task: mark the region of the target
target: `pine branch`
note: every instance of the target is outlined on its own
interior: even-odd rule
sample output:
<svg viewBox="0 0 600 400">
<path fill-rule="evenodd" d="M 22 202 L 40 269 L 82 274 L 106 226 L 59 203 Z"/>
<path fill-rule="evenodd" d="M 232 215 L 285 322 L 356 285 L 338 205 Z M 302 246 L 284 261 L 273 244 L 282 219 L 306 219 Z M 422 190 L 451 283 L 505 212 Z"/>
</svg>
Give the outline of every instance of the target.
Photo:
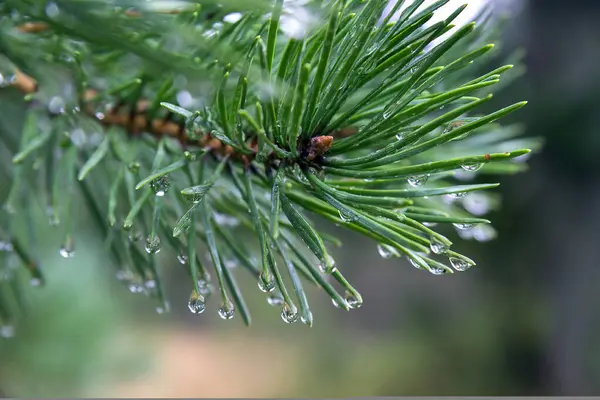
<svg viewBox="0 0 600 400">
<path fill-rule="evenodd" d="M 11 191 L 4 200 L 6 219 L 2 221 L 2 256 L 19 258 L 36 284 L 43 283 L 42 270 L 17 239 L 12 220 L 24 214 L 23 198 L 45 198 L 53 222 L 64 225 L 63 257 L 76 255 L 69 217 L 73 202 L 89 208 L 102 232 L 111 238 L 110 247 L 118 278 L 133 292 L 145 292 L 156 299 L 159 313 L 169 309 L 160 278 L 161 262 L 157 255 L 165 245 L 176 254 L 190 280 L 189 311 L 201 315 L 216 292 L 219 316 L 228 320 L 238 313 L 250 325 L 251 316 L 236 280 L 247 271 L 272 304 L 280 307 L 283 321 L 314 323 L 304 285 L 318 285 L 341 309 L 359 308 L 364 299 L 344 277 L 345 266 L 334 262 L 328 249 L 339 241 L 315 229 L 311 217 L 324 218 L 375 241 L 382 258 L 405 257 L 417 268 L 438 275 L 468 270 L 476 262 L 450 249 L 453 242 L 431 228 L 436 224 L 454 224 L 462 237 L 493 232 L 476 197 L 489 208 L 494 196 L 482 194 L 498 184 L 459 185 L 456 180 L 521 171 L 523 164 L 514 162 L 540 146 L 538 140 L 514 138 L 518 132 L 500 128 L 496 121 L 526 105 L 523 101 L 486 114 L 480 110 L 511 65 L 475 76 L 469 71 L 491 53 L 493 46 L 480 41 L 486 34 L 471 24 L 454 29 L 452 24 L 464 7 L 438 23 L 428 24 L 445 0 L 421 8 L 421 1 L 408 2 L 396 21 L 383 14 L 387 1 L 314 1 L 305 6 L 322 20 L 302 33 L 288 31 L 295 10 L 277 0 L 268 14 L 259 8 L 201 7 L 192 3 L 182 9 L 157 12 L 136 4 L 137 9 L 117 8 L 98 2 L 9 0 L 0 7 L 3 15 L 13 15 L 2 22 L 0 82 L 6 91 L 18 90 L 27 95 L 27 118 L 23 130 L 2 132 L 2 142 L 12 155 Z M 19 315 L 13 297 L 19 294 L 3 290 L 15 280 L 13 270 L 1 284 L 0 317 L 7 326 Z M 201 247 L 208 250 L 215 271 L 211 275 L 198 257 Z M 42 171 L 33 167 L 34 159 L 45 164 L 42 191 L 31 183 Z M 240 240 L 242 230 L 253 240 Z"/>
</svg>

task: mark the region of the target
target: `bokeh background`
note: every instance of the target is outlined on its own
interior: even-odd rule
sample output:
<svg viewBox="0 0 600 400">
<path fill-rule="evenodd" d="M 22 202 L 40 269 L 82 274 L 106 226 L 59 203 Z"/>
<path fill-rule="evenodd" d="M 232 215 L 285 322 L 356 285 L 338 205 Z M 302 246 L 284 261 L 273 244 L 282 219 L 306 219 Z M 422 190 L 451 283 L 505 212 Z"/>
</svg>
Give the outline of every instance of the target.
<svg viewBox="0 0 600 400">
<path fill-rule="evenodd" d="M 527 73 L 502 91 L 496 100 L 499 105 L 526 99 L 531 103 L 515 117 L 526 127 L 526 135 L 545 137 L 545 149 L 531 158 L 528 172 L 501 179 L 502 208 L 489 215 L 500 235 L 493 242 L 457 241 L 456 245 L 479 263 L 467 273 L 438 277 L 419 272 L 404 261 L 380 259 L 374 242 L 337 230 L 346 244 L 333 255 L 366 300 L 362 308 L 348 313 L 333 307 L 323 294 L 310 292 L 316 321 L 312 330 L 301 324 L 285 325 L 251 282 L 243 282 L 254 317 L 254 327 L 246 329 L 239 320 L 221 321 L 212 309 L 196 318 L 187 311 L 188 287 L 180 268 L 164 268 L 173 312 L 159 316 L 144 296 L 129 294 L 117 283 L 97 232 L 86 230 L 85 215 L 79 218 L 78 256 L 65 262 L 57 253 L 58 244 L 50 229 L 40 225 L 38 240 L 50 284 L 42 290 L 31 289 L 30 309 L 13 340 L 0 342 L 0 388 L 6 396 L 92 396 L 213 397 L 455 395 L 600 395 L 600 168 L 600 2 L 596 0 L 490 0 L 494 4 L 511 10 L 503 31 L 505 53 L 523 47 Z M 161 263 L 177 263 L 166 254 Z"/>
</svg>

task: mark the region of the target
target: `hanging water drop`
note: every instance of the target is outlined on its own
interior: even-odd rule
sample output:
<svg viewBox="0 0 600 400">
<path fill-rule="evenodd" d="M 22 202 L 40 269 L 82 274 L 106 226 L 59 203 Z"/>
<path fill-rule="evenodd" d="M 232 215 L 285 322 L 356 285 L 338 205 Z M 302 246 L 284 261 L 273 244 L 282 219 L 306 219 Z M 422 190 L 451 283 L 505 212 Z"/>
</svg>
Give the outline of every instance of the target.
<svg viewBox="0 0 600 400">
<path fill-rule="evenodd" d="M 258 286 L 261 291 L 267 293 L 272 292 L 275 288 L 275 282 L 273 278 L 268 274 L 265 274 L 264 272 L 260 274 L 258 282 Z"/>
<path fill-rule="evenodd" d="M 139 293 L 143 293 L 144 289 L 143 285 L 138 282 L 130 282 L 128 286 L 129 291 L 134 294 Z"/>
<path fill-rule="evenodd" d="M 430 272 L 434 275 L 442 275 L 447 273 L 447 270 L 443 268 L 434 266 L 431 266 L 430 268 Z"/>
<path fill-rule="evenodd" d="M 75 255 L 75 250 L 74 245 L 72 239 L 68 238 L 65 243 L 59 250 L 59 254 L 64 258 L 73 258 Z"/>
<path fill-rule="evenodd" d="M 298 318 L 297 308 L 293 305 L 290 306 L 288 303 L 284 303 L 283 307 L 282 308 L 281 317 L 284 322 L 289 323 L 293 323 L 297 322 Z"/>
<path fill-rule="evenodd" d="M 336 264 L 334 259 L 328 254 L 326 254 L 326 256 L 325 260 L 322 260 L 318 265 L 319 270 L 324 274 L 331 274 L 337 270 L 335 264 Z"/>
<path fill-rule="evenodd" d="M 433 227 L 437 226 L 437 223 L 433 222 L 423 222 L 422 224 L 427 227 Z"/>
<path fill-rule="evenodd" d="M 10 74 L 2 74 L 0 71 L 0 88 L 3 88 L 8 86 L 16 82 L 17 78 L 16 74 L 12 73 L 12 71 L 11 70 Z"/>
<path fill-rule="evenodd" d="M 480 193 L 472 193 L 466 197 L 463 201 L 464 208 L 472 214 L 478 216 L 485 215 L 489 211 L 490 207 L 490 201 L 488 197 L 484 194 Z"/>
<path fill-rule="evenodd" d="M 228 303 L 224 303 L 220 308 L 219 307 L 218 314 L 222 319 L 227 320 L 232 319 L 234 316 L 235 308 L 233 304 L 229 301 L 226 302 Z"/>
<path fill-rule="evenodd" d="M 202 279 L 198 280 L 198 289 L 201 295 L 205 297 L 209 297 L 212 293 L 213 292 L 213 288 L 209 281 L 205 278 L 206 279 Z"/>
<path fill-rule="evenodd" d="M 348 305 L 351 309 L 356 309 L 361 307 L 363 303 L 362 297 L 356 292 L 346 291 L 345 294 L 345 300 Z"/>
<path fill-rule="evenodd" d="M 435 237 L 431 237 L 430 242 L 430 247 L 432 252 L 439 255 L 439 254 L 443 254 L 448 250 L 448 246 L 436 238 Z"/>
<path fill-rule="evenodd" d="M 15 331 L 14 326 L 10 325 L 3 325 L 1 326 L 0 327 L 0 338 L 7 339 L 13 338 L 15 335 Z"/>
<path fill-rule="evenodd" d="M 140 164 L 137 162 L 131 162 L 128 166 L 128 170 L 134 175 L 138 173 L 140 168 Z"/>
<path fill-rule="evenodd" d="M 156 281 L 153 279 L 147 279 L 149 280 L 145 280 L 144 283 L 145 288 L 151 291 L 155 289 L 156 287 Z"/>
<path fill-rule="evenodd" d="M 188 260 L 188 258 L 187 256 L 182 254 L 178 254 L 177 257 L 178 262 L 183 265 L 186 265 Z"/>
<path fill-rule="evenodd" d="M 427 175 L 415 175 L 417 176 L 412 176 L 407 178 L 407 180 L 408 184 L 414 187 L 419 187 L 424 185 L 427 181 L 429 176 Z"/>
<path fill-rule="evenodd" d="M 284 300 L 280 293 L 276 293 L 278 294 L 272 294 L 267 297 L 267 301 L 269 305 L 274 306 L 278 306 L 283 305 L 284 301 Z"/>
<path fill-rule="evenodd" d="M 460 272 L 466 271 L 467 270 L 474 266 L 475 264 L 468 260 L 462 258 L 454 257 L 450 257 L 449 259 L 451 264 L 454 269 Z"/>
<path fill-rule="evenodd" d="M 341 306 L 335 298 L 332 298 L 332 304 L 337 308 L 341 308 Z M 345 303 L 345 300 L 344 301 Z"/>
<path fill-rule="evenodd" d="M 306 325 L 312 326 L 313 316 L 311 311 L 309 311 L 308 310 L 307 315 L 302 315 L 300 318 L 301 322 Z"/>
<path fill-rule="evenodd" d="M 169 189 L 171 184 L 170 181 L 168 174 L 155 179 L 151 182 L 151 186 L 157 196 L 161 197 L 164 196 Z"/>
<path fill-rule="evenodd" d="M 479 170 L 483 165 L 483 163 L 467 163 L 462 165 L 461 164 L 461 168 L 466 171 L 471 172 L 475 172 Z"/>
<path fill-rule="evenodd" d="M 389 108 L 385 110 L 384 111 L 382 115 L 383 119 L 389 119 L 392 115 L 394 112 L 393 108 Z"/>
<path fill-rule="evenodd" d="M 457 229 L 462 230 L 468 230 L 474 227 L 476 225 L 472 223 L 453 223 L 453 224 Z"/>
<path fill-rule="evenodd" d="M 159 237 L 155 236 L 149 235 L 146 240 L 145 249 L 148 254 L 156 254 L 160 252 L 161 248 L 161 241 Z"/>
<path fill-rule="evenodd" d="M 48 2 L 45 8 L 45 12 L 48 17 L 52 19 L 56 18 L 59 16 L 60 12 L 58 5 L 54 2 Z"/>
<path fill-rule="evenodd" d="M 389 246 L 382 244 L 378 244 L 377 247 L 378 252 L 381 257 L 385 259 L 390 259 L 391 257 L 392 259 L 393 253 Z"/>
<path fill-rule="evenodd" d="M 422 266 L 420 265 L 419 264 L 415 259 L 409 257 L 408 259 L 409 259 L 410 264 L 414 267 L 418 269 L 422 269 Z"/>
<path fill-rule="evenodd" d="M 447 195 L 454 199 L 464 198 L 467 194 L 467 192 L 460 192 L 456 193 L 451 193 Z"/>
<path fill-rule="evenodd" d="M 40 278 L 34 277 L 30 279 L 29 283 L 31 287 L 39 287 L 42 285 L 42 281 Z"/>
<path fill-rule="evenodd" d="M 61 114 L 65 114 L 65 103 L 64 101 L 61 97 L 57 96 L 53 96 L 48 105 L 48 111 L 52 114 L 57 115 Z"/>
<path fill-rule="evenodd" d="M 191 313 L 195 314 L 196 315 L 200 314 L 204 312 L 206 307 L 204 297 L 200 294 L 194 293 L 196 292 L 192 292 L 188 303 L 188 307 Z"/>
<path fill-rule="evenodd" d="M 402 141 L 404 139 L 404 135 L 401 133 L 397 133 L 395 136 L 398 141 Z"/>
<path fill-rule="evenodd" d="M 309 184 L 309 182 L 305 175 L 304 174 L 301 167 L 297 164 L 295 164 L 293 168 L 293 173 L 297 180 L 304 184 Z"/>
</svg>

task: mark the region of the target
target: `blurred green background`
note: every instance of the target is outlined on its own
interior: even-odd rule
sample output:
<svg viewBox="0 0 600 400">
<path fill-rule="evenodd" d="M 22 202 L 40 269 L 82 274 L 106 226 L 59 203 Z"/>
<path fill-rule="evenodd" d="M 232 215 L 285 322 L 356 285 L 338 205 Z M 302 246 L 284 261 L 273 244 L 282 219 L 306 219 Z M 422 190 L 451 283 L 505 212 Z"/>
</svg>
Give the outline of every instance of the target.
<svg viewBox="0 0 600 400">
<path fill-rule="evenodd" d="M 86 217 L 80 210 L 77 257 L 66 261 L 59 258 L 57 236 L 43 223 L 38 228 L 39 256 L 43 259 L 49 282 L 43 290 L 30 288 L 29 311 L 13 340 L 0 340 L 0 391 L 11 396 L 87 396 L 214 397 L 454 395 L 600 395 L 600 274 L 598 248 L 600 244 L 600 72 L 600 3 L 596 0 L 514 0 L 512 6 L 519 10 L 505 27 L 505 50 L 525 47 L 527 73 L 500 94 L 498 105 L 526 99 L 531 103 L 515 117 L 525 124 L 528 136 L 542 136 L 547 141 L 543 153 L 532 156 L 528 173 L 501 178 L 502 209 L 489 215 L 500 235 L 496 240 L 484 243 L 457 240 L 455 245 L 478 261 L 478 266 L 467 273 L 441 277 L 419 272 L 404 261 L 380 259 L 374 243 L 338 229 L 345 245 L 333 255 L 366 300 L 362 308 L 348 313 L 336 308 L 319 292 L 310 293 L 316 322 L 312 330 L 301 324 L 285 325 L 250 280 L 242 279 L 254 317 L 254 326 L 247 330 L 239 320 L 223 321 L 217 317 L 214 304 L 198 318 L 187 311 L 188 284 L 173 255 L 160 254 L 173 313 L 158 316 L 147 297 L 129 294 L 115 279 L 97 232 L 87 230 Z"/>
</svg>

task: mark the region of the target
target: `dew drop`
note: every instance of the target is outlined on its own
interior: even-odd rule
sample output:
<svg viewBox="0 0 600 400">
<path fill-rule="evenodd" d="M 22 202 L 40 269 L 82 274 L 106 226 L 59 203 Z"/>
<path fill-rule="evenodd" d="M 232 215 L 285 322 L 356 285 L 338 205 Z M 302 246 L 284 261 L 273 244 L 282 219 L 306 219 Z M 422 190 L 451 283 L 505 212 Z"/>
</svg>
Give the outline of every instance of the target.
<svg viewBox="0 0 600 400">
<path fill-rule="evenodd" d="M 362 297 L 357 292 L 353 293 L 350 291 L 346 291 L 345 294 L 345 300 L 348 305 L 351 309 L 356 309 L 361 307 L 363 303 Z"/>
<path fill-rule="evenodd" d="M 281 317 L 284 322 L 289 323 L 293 323 L 297 322 L 299 317 L 297 311 L 296 307 L 293 305 L 290 306 L 288 303 L 284 303 L 283 307 L 282 308 Z"/>
<path fill-rule="evenodd" d="M 311 311 L 309 311 L 308 310 L 307 315 L 302 315 L 300 318 L 300 319 L 302 323 L 307 325 L 312 326 L 313 322 L 313 316 Z"/>
<path fill-rule="evenodd" d="M 161 242 L 159 237 L 157 236 L 153 236 L 149 235 L 146 240 L 145 247 L 146 252 L 149 254 L 157 254 L 161 249 Z"/>
<path fill-rule="evenodd" d="M 165 195 L 165 194 L 169 189 L 171 184 L 170 181 L 168 174 L 155 179 L 151 182 L 151 186 L 157 196 L 161 197 Z"/>
<path fill-rule="evenodd" d="M 335 261 L 331 255 L 327 254 L 326 259 L 321 261 L 318 265 L 319 270 L 324 274 L 331 274 L 337 270 L 336 265 L 335 267 L 336 262 Z"/>
<path fill-rule="evenodd" d="M 242 18 L 242 14 L 238 12 L 234 12 L 229 14 L 228 14 L 223 17 L 223 21 L 225 22 L 232 23 L 232 24 L 238 21 Z"/>
<path fill-rule="evenodd" d="M 60 11 L 58 5 L 54 2 L 49 2 L 46 4 L 45 11 L 46 15 L 50 18 L 57 18 L 60 13 Z"/>
<path fill-rule="evenodd" d="M 184 108 L 189 108 L 193 106 L 194 100 L 190 92 L 185 90 L 181 90 L 183 91 L 179 91 L 176 95 L 176 98 L 179 105 Z"/>
<path fill-rule="evenodd" d="M 422 186 L 426 183 L 428 179 L 428 175 L 415 175 L 417 176 L 412 176 L 407 179 L 408 184 L 414 187 L 418 187 Z"/>
<path fill-rule="evenodd" d="M 140 168 L 140 164 L 137 162 L 131 162 L 128 166 L 129 171 L 134 174 L 136 174 L 138 173 Z"/>
<path fill-rule="evenodd" d="M 460 272 L 462 272 L 467 270 L 474 266 L 475 264 L 466 259 L 455 257 L 450 257 L 449 259 L 451 264 L 454 269 Z"/>
<path fill-rule="evenodd" d="M 183 265 L 186 265 L 188 260 L 188 258 L 187 256 L 182 254 L 178 254 L 177 257 L 178 262 Z"/>
<path fill-rule="evenodd" d="M 467 163 L 469 164 L 465 164 L 461 165 L 461 168 L 466 171 L 471 172 L 475 172 L 479 170 L 483 165 L 483 163 Z"/>
<path fill-rule="evenodd" d="M 192 295 L 190 297 L 188 304 L 188 308 L 192 314 L 198 315 L 204 312 L 206 307 L 205 302 L 203 296 L 192 291 Z"/>
<path fill-rule="evenodd" d="M 260 274 L 258 282 L 258 286 L 261 291 L 267 293 L 272 292 L 275 288 L 275 280 L 270 276 L 271 275 L 263 273 Z"/>
<path fill-rule="evenodd" d="M 443 254 L 448 250 L 448 246 L 443 243 L 439 240 L 433 237 L 430 240 L 430 247 L 432 252 L 439 255 L 439 254 Z"/>
<path fill-rule="evenodd" d="M 466 197 L 463 201 L 463 205 L 465 209 L 474 215 L 479 216 L 485 215 L 490 209 L 490 203 L 489 199 L 486 195 L 479 193 L 472 193 Z"/>
<path fill-rule="evenodd" d="M 130 282 L 128 286 L 128 288 L 130 292 L 135 294 L 138 293 L 143 293 L 144 289 L 143 285 L 137 282 Z"/>
<path fill-rule="evenodd" d="M 160 315 L 161 315 L 167 312 L 166 308 L 162 306 L 157 306 L 155 309 L 156 313 Z"/>
<path fill-rule="evenodd" d="M 433 227 L 437 226 L 437 223 L 433 222 L 423 222 L 422 224 L 427 227 Z"/>
<path fill-rule="evenodd" d="M 370 182 L 374 182 L 376 180 L 373 178 L 365 178 L 364 181 L 370 183 Z"/>
<path fill-rule="evenodd" d="M 223 304 L 218 310 L 218 314 L 222 319 L 227 320 L 232 319 L 234 316 L 235 308 L 233 304 L 229 300 L 228 302 Z"/>
<path fill-rule="evenodd" d="M 115 276 L 118 281 L 125 282 L 131 280 L 132 276 L 130 272 L 126 270 L 122 270 L 122 269 L 116 272 Z"/>
<path fill-rule="evenodd" d="M 0 326 L 0 337 L 4 339 L 9 339 L 14 337 L 15 335 L 15 331 L 14 326 L 10 325 L 4 325 Z"/>
<path fill-rule="evenodd" d="M 402 141 L 404 139 L 404 135 L 401 133 L 396 134 L 395 136 L 398 141 Z"/>
<path fill-rule="evenodd" d="M 12 252 L 13 250 L 13 246 L 11 242 L 5 241 L 0 241 L 0 252 Z"/>
<path fill-rule="evenodd" d="M 352 222 L 356 220 L 356 218 L 353 214 L 349 214 L 341 210 L 338 210 L 339 215 L 343 222 L 349 223 Z"/>
<path fill-rule="evenodd" d="M 154 290 L 156 287 L 156 281 L 153 279 L 149 279 L 145 281 L 144 280 L 144 285 L 146 289 L 150 290 Z"/>
<path fill-rule="evenodd" d="M 392 250 L 389 247 L 389 246 L 381 244 L 378 244 L 377 247 L 378 252 L 381 257 L 385 259 L 389 259 L 392 258 L 393 254 Z"/>
<path fill-rule="evenodd" d="M 283 305 L 284 301 L 283 296 L 282 298 L 281 294 L 277 293 L 278 294 L 272 294 L 267 297 L 267 301 L 269 305 L 274 306 L 279 306 Z"/>
<path fill-rule="evenodd" d="M 16 74 L 12 73 L 12 71 L 10 75 L 5 75 L 0 72 L 0 88 L 3 88 L 8 86 L 16 82 L 17 78 Z"/>
<path fill-rule="evenodd" d="M 72 241 L 68 240 L 64 245 L 63 244 L 59 250 L 60 257 L 61 256 L 66 259 L 70 258 L 73 258 L 75 255 L 75 250 Z"/>
<path fill-rule="evenodd" d="M 332 298 L 332 304 L 337 308 L 341 308 L 341 305 L 335 300 L 337 299 Z M 344 301 L 345 303 L 345 300 Z"/>
<path fill-rule="evenodd" d="M 468 223 L 453 223 L 454 227 L 460 230 L 468 230 L 474 227 L 475 225 L 476 224 Z"/>
<path fill-rule="evenodd" d="M 464 198 L 467 194 L 467 192 L 460 192 L 456 193 L 452 193 L 448 194 L 448 196 L 454 199 Z"/>
<path fill-rule="evenodd" d="M 388 108 L 388 109 L 384 111 L 382 115 L 383 119 L 389 119 L 392 115 L 394 111 L 392 108 Z"/>
<path fill-rule="evenodd" d="M 431 266 L 430 268 L 430 272 L 434 275 L 443 275 L 447 273 L 448 272 L 446 269 L 434 266 Z"/>
<path fill-rule="evenodd" d="M 65 114 L 65 103 L 63 99 L 62 98 L 58 96 L 53 96 L 55 97 L 52 97 L 48 105 L 48 111 L 52 114 L 57 115 L 61 114 Z"/>
<path fill-rule="evenodd" d="M 304 174 L 301 168 L 298 164 L 295 164 L 293 168 L 293 173 L 297 180 L 304 184 L 309 184 L 309 182 L 305 175 Z"/>
<path fill-rule="evenodd" d="M 31 287 L 40 287 L 42 284 L 42 280 L 40 278 L 34 277 L 32 278 L 31 278 L 29 282 Z"/>
<path fill-rule="evenodd" d="M 209 281 L 205 279 L 201 279 L 199 280 L 198 281 L 198 287 L 199 291 L 202 296 L 207 297 L 211 295 L 213 291 L 213 288 Z"/>
<path fill-rule="evenodd" d="M 422 269 L 421 265 L 418 264 L 414 259 L 409 257 L 408 259 L 409 259 L 410 264 L 414 267 L 418 269 Z"/>
</svg>

